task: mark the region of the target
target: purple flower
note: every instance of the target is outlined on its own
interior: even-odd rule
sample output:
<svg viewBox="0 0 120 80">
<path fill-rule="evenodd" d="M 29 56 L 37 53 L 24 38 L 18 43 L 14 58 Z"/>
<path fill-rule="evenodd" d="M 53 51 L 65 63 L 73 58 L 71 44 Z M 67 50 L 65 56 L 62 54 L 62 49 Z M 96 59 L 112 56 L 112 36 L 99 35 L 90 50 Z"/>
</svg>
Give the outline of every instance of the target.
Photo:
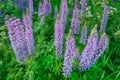
<svg viewBox="0 0 120 80">
<path fill-rule="evenodd" d="M 85 16 L 86 12 L 86 0 L 81 0 L 81 11 L 83 16 Z"/>
<path fill-rule="evenodd" d="M 23 26 L 21 23 L 20 19 L 14 19 L 14 21 L 11 17 L 10 19 L 6 20 L 6 24 L 8 32 L 8 33 L 11 43 L 12 46 L 18 61 L 21 62 L 25 62 L 27 58 L 28 49 L 27 48 L 26 42 L 25 35 L 24 31 Z"/>
<path fill-rule="evenodd" d="M 39 4 L 38 14 L 40 17 L 43 13 L 43 6 L 41 2 Z"/>
<path fill-rule="evenodd" d="M 34 13 L 33 1 L 34 0 L 29 0 L 29 9 L 30 15 L 31 17 Z"/>
<path fill-rule="evenodd" d="M 44 16 L 48 16 L 50 14 L 51 10 L 51 4 L 46 0 L 44 0 L 43 7 L 43 12 Z"/>
<path fill-rule="evenodd" d="M 97 49 L 98 39 L 97 26 L 95 26 L 92 30 L 92 31 L 89 38 L 86 46 L 82 53 L 81 58 L 79 65 L 79 69 L 82 71 L 86 70 L 90 68 L 92 64 L 91 62 L 92 58 L 95 53 Z"/>
<path fill-rule="evenodd" d="M 26 0 L 26 8 L 29 8 L 29 0 Z"/>
<path fill-rule="evenodd" d="M 80 31 L 80 26 L 79 13 L 78 8 L 75 6 L 73 13 L 73 15 L 71 23 L 71 28 L 70 26 L 71 30 L 72 28 L 73 34 L 78 34 Z"/>
<path fill-rule="evenodd" d="M 55 37 L 54 41 L 56 52 L 56 56 L 60 58 L 61 56 L 62 58 L 62 52 L 63 44 L 63 40 L 64 30 L 64 26 L 60 20 L 59 17 L 59 16 L 58 14 L 55 25 L 55 30 L 54 37 L 55 35 L 54 39 Z"/>
<path fill-rule="evenodd" d="M 82 31 L 80 39 L 80 43 L 84 44 L 85 46 L 87 42 L 87 32 L 88 34 L 86 23 Z"/>
<path fill-rule="evenodd" d="M 24 6 L 24 1 L 22 0 L 18 0 L 19 11 L 20 10 L 21 12 Z"/>
<path fill-rule="evenodd" d="M 25 31 L 26 37 L 25 35 L 27 44 L 29 54 L 30 56 L 33 52 L 34 54 L 35 49 L 34 45 L 34 41 L 32 29 L 32 23 L 31 16 L 29 14 L 25 14 L 27 15 L 24 15 L 23 20 L 25 27 Z"/>
<path fill-rule="evenodd" d="M 105 31 L 106 26 L 108 19 L 109 6 L 105 5 L 104 6 L 104 11 L 102 16 L 102 20 L 100 28 L 100 32 L 104 33 Z"/>
<path fill-rule="evenodd" d="M 68 13 L 68 8 L 67 1 L 66 0 L 62 0 L 61 7 L 61 8 L 60 21 L 64 24 L 64 28 L 66 25 L 66 20 Z"/>
<path fill-rule="evenodd" d="M 103 34 L 102 35 L 99 42 L 97 46 L 97 50 L 95 54 L 93 56 L 92 61 L 92 65 L 95 64 L 96 60 L 100 58 L 99 57 L 103 54 L 106 49 L 108 45 L 108 38 L 106 34 L 105 33 Z"/>
<path fill-rule="evenodd" d="M 66 77 L 70 76 L 71 73 L 73 69 L 72 70 L 73 66 L 73 63 L 75 58 L 77 58 L 76 52 L 77 53 L 75 42 L 74 37 L 72 36 L 74 36 L 72 32 L 72 31 L 71 29 L 67 38 L 66 45 L 66 50 L 64 58 L 63 69 L 62 67 L 63 75 Z"/>
</svg>

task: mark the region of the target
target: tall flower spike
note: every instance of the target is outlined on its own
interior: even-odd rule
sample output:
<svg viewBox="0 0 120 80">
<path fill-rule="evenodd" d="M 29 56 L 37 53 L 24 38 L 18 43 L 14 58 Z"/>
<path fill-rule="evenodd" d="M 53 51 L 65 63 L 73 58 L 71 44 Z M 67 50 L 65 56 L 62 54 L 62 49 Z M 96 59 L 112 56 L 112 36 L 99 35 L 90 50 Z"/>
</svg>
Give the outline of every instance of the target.
<svg viewBox="0 0 120 80">
<path fill-rule="evenodd" d="M 26 8 L 29 8 L 29 0 L 26 0 Z"/>
<path fill-rule="evenodd" d="M 82 31 L 80 39 L 80 43 L 81 43 L 85 45 L 86 45 L 87 41 L 87 36 L 88 30 L 87 32 L 87 27 L 86 22 Z"/>
<path fill-rule="evenodd" d="M 103 54 L 106 49 L 108 45 L 108 38 L 106 34 L 104 33 L 101 37 L 99 42 L 97 46 L 97 50 L 93 57 L 92 62 L 92 64 L 96 64 L 94 63 L 98 60 L 96 59 L 100 59 L 98 58 Z"/>
<path fill-rule="evenodd" d="M 41 16 L 43 12 L 43 6 L 41 2 L 39 4 L 38 12 L 38 16 Z"/>
<path fill-rule="evenodd" d="M 82 71 L 86 70 L 90 68 L 92 64 L 91 63 L 92 58 L 95 53 L 97 49 L 98 38 L 97 27 L 96 25 L 92 30 L 92 31 L 89 38 L 86 46 L 82 53 L 81 58 L 79 65 L 79 69 Z"/>
<path fill-rule="evenodd" d="M 16 38 L 18 44 L 18 48 L 19 52 L 18 50 L 19 54 L 16 56 L 18 56 L 18 60 L 22 62 L 25 62 L 27 60 L 28 54 L 28 50 L 26 42 L 25 34 L 24 29 L 24 27 L 21 21 L 19 20 L 21 19 L 16 19 L 16 24 L 17 22 L 16 27 L 13 28 L 16 29 L 16 36 L 17 40 Z M 14 26 L 14 23 L 13 24 Z"/>
<path fill-rule="evenodd" d="M 31 17 L 34 13 L 33 1 L 34 0 L 29 0 L 29 9 L 30 15 Z"/>
<path fill-rule="evenodd" d="M 66 50 L 64 58 L 63 69 L 62 67 L 63 75 L 66 77 L 70 76 L 70 75 L 72 71 L 74 59 L 77 58 L 77 54 L 76 56 L 77 51 L 74 38 L 73 36 L 74 36 L 72 32 L 72 29 L 71 31 L 70 29 L 69 34 L 67 38 L 66 45 Z"/>
<path fill-rule="evenodd" d="M 56 5 L 55 11 L 54 18 L 57 18 L 58 10 L 57 6 Z"/>
<path fill-rule="evenodd" d="M 18 0 L 19 11 L 20 10 L 21 12 L 24 6 L 24 1 L 22 0 Z"/>
<path fill-rule="evenodd" d="M 85 16 L 86 12 L 86 0 L 81 0 L 81 11 L 83 16 Z"/>
<path fill-rule="evenodd" d="M 78 34 L 80 31 L 80 26 L 79 13 L 77 6 L 75 6 L 73 13 L 73 15 L 71 23 L 71 28 L 70 26 L 71 30 L 72 28 L 73 34 Z"/>
<path fill-rule="evenodd" d="M 29 14 L 26 14 L 23 18 L 24 23 L 25 27 L 25 31 L 27 44 L 28 48 L 29 55 L 32 55 L 33 54 L 35 50 L 34 43 L 34 39 L 32 29 L 32 22 L 31 18 Z"/>
<path fill-rule="evenodd" d="M 50 14 L 51 10 L 51 6 L 50 2 L 47 1 L 49 0 L 44 0 L 43 7 L 43 12 L 44 16 L 48 16 Z"/>
<path fill-rule="evenodd" d="M 9 36 L 11 43 L 12 46 L 18 61 L 21 62 L 25 62 L 26 60 L 27 52 L 28 54 L 27 50 L 26 45 L 25 47 L 26 43 L 25 41 L 23 28 L 24 27 L 20 26 L 20 20 L 18 19 L 14 19 L 14 21 L 11 17 L 10 19 L 6 21 L 6 24 L 8 31 Z"/>
<path fill-rule="evenodd" d="M 102 20 L 100 28 L 100 32 L 104 33 L 106 28 L 106 23 L 107 25 L 108 18 L 109 6 L 108 7 L 105 3 L 104 7 L 104 11 L 102 16 Z"/>
<path fill-rule="evenodd" d="M 56 51 L 56 56 L 60 58 L 61 56 L 62 58 L 62 53 L 63 43 L 63 39 L 64 31 L 64 27 L 59 18 L 59 14 L 58 13 L 55 25 L 55 34 L 54 32 L 55 36 L 54 34 L 55 38 L 55 42 L 54 40 L 55 44 L 54 42 Z"/>
<path fill-rule="evenodd" d="M 62 0 L 61 7 L 61 9 L 60 20 L 64 25 L 64 30 L 66 25 L 66 20 L 68 13 L 68 8 L 67 1 L 66 0 Z"/>
</svg>

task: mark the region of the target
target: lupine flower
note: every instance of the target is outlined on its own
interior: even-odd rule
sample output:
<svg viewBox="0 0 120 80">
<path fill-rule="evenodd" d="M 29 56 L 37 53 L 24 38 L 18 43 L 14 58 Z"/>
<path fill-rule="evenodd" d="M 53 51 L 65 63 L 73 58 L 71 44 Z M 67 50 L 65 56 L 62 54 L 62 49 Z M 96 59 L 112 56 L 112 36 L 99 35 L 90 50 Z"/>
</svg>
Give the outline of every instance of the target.
<svg viewBox="0 0 120 80">
<path fill-rule="evenodd" d="M 58 58 L 62 57 L 62 54 L 63 42 L 64 28 L 64 26 L 60 20 L 59 17 L 59 15 L 58 15 L 56 20 L 55 27 L 55 31 L 54 35 L 55 37 L 55 41 L 54 42 L 56 51 L 56 55 Z"/>
<path fill-rule="evenodd" d="M 39 4 L 38 14 L 40 17 L 43 13 L 43 6 L 41 2 Z"/>
<path fill-rule="evenodd" d="M 64 28 L 66 24 L 66 20 L 68 13 L 68 8 L 67 1 L 66 0 L 62 0 L 61 9 L 60 19 L 61 21 L 64 25 Z"/>
<path fill-rule="evenodd" d="M 29 14 L 25 14 L 27 15 L 24 15 L 23 20 L 25 26 L 25 30 L 26 38 L 28 49 L 29 55 L 30 55 L 35 51 L 34 42 L 33 34 L 32 29 L 32 23 L 31 16 Z"/>
<path fill-rule="evenodd" d="M 48 16 L 51 11 L 51 4 L 46 0 L 44 0 L 43 7 L 43 12 L 44 16 Z"/>
<path fill-rule="evenodd" d="M 17 22 L 16 29 L 16 35 L 19 49 L 20 53 L 18 54 L 18 58 L 21 62 L 21 58 L 25 60 L 23 61 L 26 61 L 28 56 L 28 50 L 27 46 L 26 42 L 27 44 L 25 36 L 24 27 L 21 21 L 19 20 L 21 19 L 16 19 L 16 24 Z M 13 22 L 13 24 L 14 24 L 14 23 Z"/>
<path fill-rule="evenodd" d="M 21 12 L 24 6 L 24 1 L 22 0 L 18 0 L 19 11 L 20 10 Z"/>
<path fill-rule="evenodd" d="M 30 16 L 32 16 L 34 12 L 33 1 L 34 0 L 29 0 L 29 8 Z"/>
<path fill-rule="evenodd" d="M 2 10 L 0 10 L 0 16 L 2 16 Z"/>
<path fill-rule="evenodd" d="M 9 36 L 11 43 L 12 46 L 18 61 L 21 62 L 25 62 L 27 58 L 27 54 L 28 52 L 26 44 L 25 40 L 26 41 L 24 36 L 25 36 L 24 32 L 23 27 L 21 24 L 20 20 L 18 19 L 16 19 L 12 20 L 14 19 L 10 19 L 6 21 L 6 24 L 8 31 Z"/>
<path fill-rule="evenodd" d="M 83 16 L 85 16 L 86 12 L 86 0 L 81 0 L 81 11 Z"/>
<path fill-rule="evenodd" d="M 54 18 L 57 18 L 58 10 L 57 6 L 56 5 L 55 11 Z"/>
<path fill-rule="evenodd" d="M 92 65 L 95 64 L 96 60 L 100 58 L 99 57 L 103 54 L 106 49 L 108 45 L 108 38 L 106 34 L 104 33 L 101 37 L 99 42 L 97 46 L 97 50 L 95 54 L 94 53 L 91 63 L 92 61 Z"/>
<path fill-rule="evenodd" d="M 6 0 L 2 0 L 2 2 L 6 2 Z"/>
<path fill-rule="evenodd" d="M 73 13 L 73 15 L 71 23 L 71 28 L 70 26 L 71 30 L 72 28 L 73 34 L 78 34 L 80 30 L 80 26 L 79 13 L 77 6 L 75 6 Z"/>
<path fill-rule="evenodd" d="M 29 0 L 26 0 L 26 8 L 29 8 Z"/>
<path fill-rule="evenodd" d="M 98 38 L 97 27 L 96 25 L 92 30 L 92 31 L 89 38 L 86 46 L 82 53 L 81 58 L 79 65 L 79 69 L 82 71 L 86 70 L 90 68 L 92 64 L 91 62 L 92 58 L 95 53 L 97 49 Z"/>
<path fill-rule="evenodd" d="M 85 46 L 87 42 L 87 31 L 88 33 L 86 23 L 82 31 L 80 39 L 80 43 L 84 44 Z"/>
<path fill-rule="evenodd" d="M 100 32 L 104 33 L 106 28 L 106 23 L 107 25 L 108 18 L 109 6 L 105 5 L 104 6 L 104 11 L 102 16 L 102 20 L 100 28 Z"/>
<path fill-rule="evenodd" d="M 117 2 L 119 0 L 113 0 L 113 2 Z"/>
<path fill-rule="evenodd" d="M 73 66 L 74 59 L 77 57 L 76 54 L 77 52 L 75 43 L 74 39 L 73 35 L 74 36 L 72 32 L 72 31 L 71 29 L 67 38 L 66 45 L 66 50 L 64 58 L 64 62 L 62 70 L 63 71 L 63 75 L 66 77 L 67 77 L 71 74 Z"/>
</svg>

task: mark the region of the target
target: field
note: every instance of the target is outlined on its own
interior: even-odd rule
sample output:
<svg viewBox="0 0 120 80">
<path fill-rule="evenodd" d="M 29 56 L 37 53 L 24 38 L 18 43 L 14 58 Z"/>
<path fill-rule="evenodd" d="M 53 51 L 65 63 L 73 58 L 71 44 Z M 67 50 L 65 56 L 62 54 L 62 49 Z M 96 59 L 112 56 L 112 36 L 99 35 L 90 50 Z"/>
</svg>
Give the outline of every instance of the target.
<svg viewBox="0 0 120 80">
<path fill-rule="evenodd" d="M 30 56 L 27 61 L 23 64 L 24 63 L 17 62 L 10 40 L 9 41 L 8 31 L 6 27 L 5 20 L 5 16 L 8 15 L 12 17 L 20 18 L 22 20 L 23 16 L 21 15 L 24 14 L 25 10 L 19 11 L 18 6 L 13 3 L 13 0 L 7 0 L 2 2 L 0 2 L 0 10 L 2 10 L 2 14 L 0 17 L 0 80 L 120 80 L 120 0 L 113 1 L 111 0 L 104 0 L 108 7 L 109 5 L 109 10 L 108 19 L 105 31 L 108 37 L 108 45 L 105 51 L 92 67 L 88 70 L 84 71 L 80 71 L 78 68 L 78 62 L 77 60 L 74 64 L 74 69 L 69 77 L 64 77 L 62 73 L 63 73 L 62 69 L 64 61 L 64 55 L 63 56 L 62 58 L 56 58 L 56 53 L 54 43 L 54 30 L 56 19 L 54 18 L 55 10 L 56 5 L 58 8 L 59 13 L 61 8 L 60 6 L 62 0 L 48 0 L 51 4 L 51 12 L 47 17 L 46 15 L 44 23 L 42 26 L 40 22 L 40 16 L 39 18 L 38 13 L 39 1 L 43 2 L 43 0 L 34 0 L 34 13 L 32 17 L 32 26 L 33 30 L 34 42 L 35 49 L 34 56 Z M 97 28 L 99 36 L 99 38 L 102 34 L 99 31 L 101 23 L 103 11 L 104 9 L 104 4 L 103 0 L 87 0 L 86 2 L 87 4 L 85 21 L 87 25 L 88 29 L 88 36 L 90 36 L 91 31 L 93 27 L 97 24 Z M 72 11 L 74 8 L 74 1 L 72 0 L 67 0 L 69 9 L 69 14 L 68 12 L 66 23 L 66 27 L 63 40 L 63 55 L 64 53 L 65 55 L 66 45 L 66 41 L 69 31 L 71 23 L 72 17 Z M 80 34 L 79 34 L 74 35 L 74 36 L 77 49 L 79 52 L 79 54 L 82 54 L 82 52 L 85 47 L 85 45 L 81 44 L 80 41 Z M 84 28 L 84 20 L 83 22 L 81 18 L 80 22 L 81 22 L 80 27 L 80 31 L 81 33 L 83 26 Z"/>
</svg>

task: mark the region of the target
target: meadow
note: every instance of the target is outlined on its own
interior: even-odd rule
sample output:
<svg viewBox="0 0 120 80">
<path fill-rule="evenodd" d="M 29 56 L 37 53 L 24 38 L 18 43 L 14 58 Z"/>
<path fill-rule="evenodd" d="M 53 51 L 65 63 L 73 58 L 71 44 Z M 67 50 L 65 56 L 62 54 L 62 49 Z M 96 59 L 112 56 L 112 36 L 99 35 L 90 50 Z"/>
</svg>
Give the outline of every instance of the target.
<svg viewBox="0 0 120 80">
<path fill-rule="evenodd" d="M 86 12 L 85 19 L 82 18 L 80 21 L 80 34 L 75 34 L 74 37 L 76 46 L 80 56 L 86 46 L 86 45 L 81 44 L 80 41 L 81 32 L 84 26 L 84 23 L 86 23 L 88 30 L 88 38 L 90 37 L 91 31 L 97 23 L 97 28 L 99 36 L 99 38 L 102 34 L 103 33 L 99 32 L 100 27 L 102 18 L 102 16 L 104 9 L 104 3 L 106 3 L 109 7 L 108 20 L 106 26 L 105 32 L 108 38 L 108 44 L 106 49 L 104 52 L 95 63 L 89 70 L 81 71 L 78 69 L 79 61 L 75 59 L 73 71 L 71 72 L 70 76 L 66 77 L 63 75 L 63 71 L 62 69 L 64 62 L 64 54 L 66 53 L 66 43 L 69 32 L 70 29 L 74 6 L 75 5 L 74 0 L 67 0 L 69 11 L 66 20 L 66 26 L 63 39 L 63 49 L 62 53 L 63 55 L 61 58 L 57 58 L 56 55 L 56 51 L 54 42 L 55 38 L 55 31 L 54 33 L 55 28 L 56 18 L 55 17 L 54 19 L 56 6 L 57 6 L 59 14 L 61 10 L 61 1 L 63 0 L 47 0 L 50 2 L 51 6 L 51 12 L 45 17 L 44 24 L 39 23 L 41 22 L 40 16 L 38 16 L 38 14 L 39 2 L 43 2 L 43 0 L 34 0 L 33 2 L 34 12 L 32 16 L 32 28 L 34 39 L 34 44 L 35 50 L 32 57 L 31 55 L 25 63 L 18 62 L 16 58 L 15 53 L 11 45 L 11 42 L 9 38 L 8 32 L 5 21 L 5 16 L 8 15 L 12 18 L 19 18 L 22 22 L 23 14 L 26 13 L 26 7 L 25 5 L 21 11 L 19 7 L 20 6 L 14 4 L 13 0 L 0 0 L 0 9 L 1 13 L 0 18 L 0 80 L 120 80 L 120 0 L 86 0 L 87 5 L 86 6 Z M 25 3 L 26 0 L 24 0 Z M 77 1 L 80 2 L 80 0 Z M 78 16 L 81 17 L 81 15 Z"/>
</svg>

